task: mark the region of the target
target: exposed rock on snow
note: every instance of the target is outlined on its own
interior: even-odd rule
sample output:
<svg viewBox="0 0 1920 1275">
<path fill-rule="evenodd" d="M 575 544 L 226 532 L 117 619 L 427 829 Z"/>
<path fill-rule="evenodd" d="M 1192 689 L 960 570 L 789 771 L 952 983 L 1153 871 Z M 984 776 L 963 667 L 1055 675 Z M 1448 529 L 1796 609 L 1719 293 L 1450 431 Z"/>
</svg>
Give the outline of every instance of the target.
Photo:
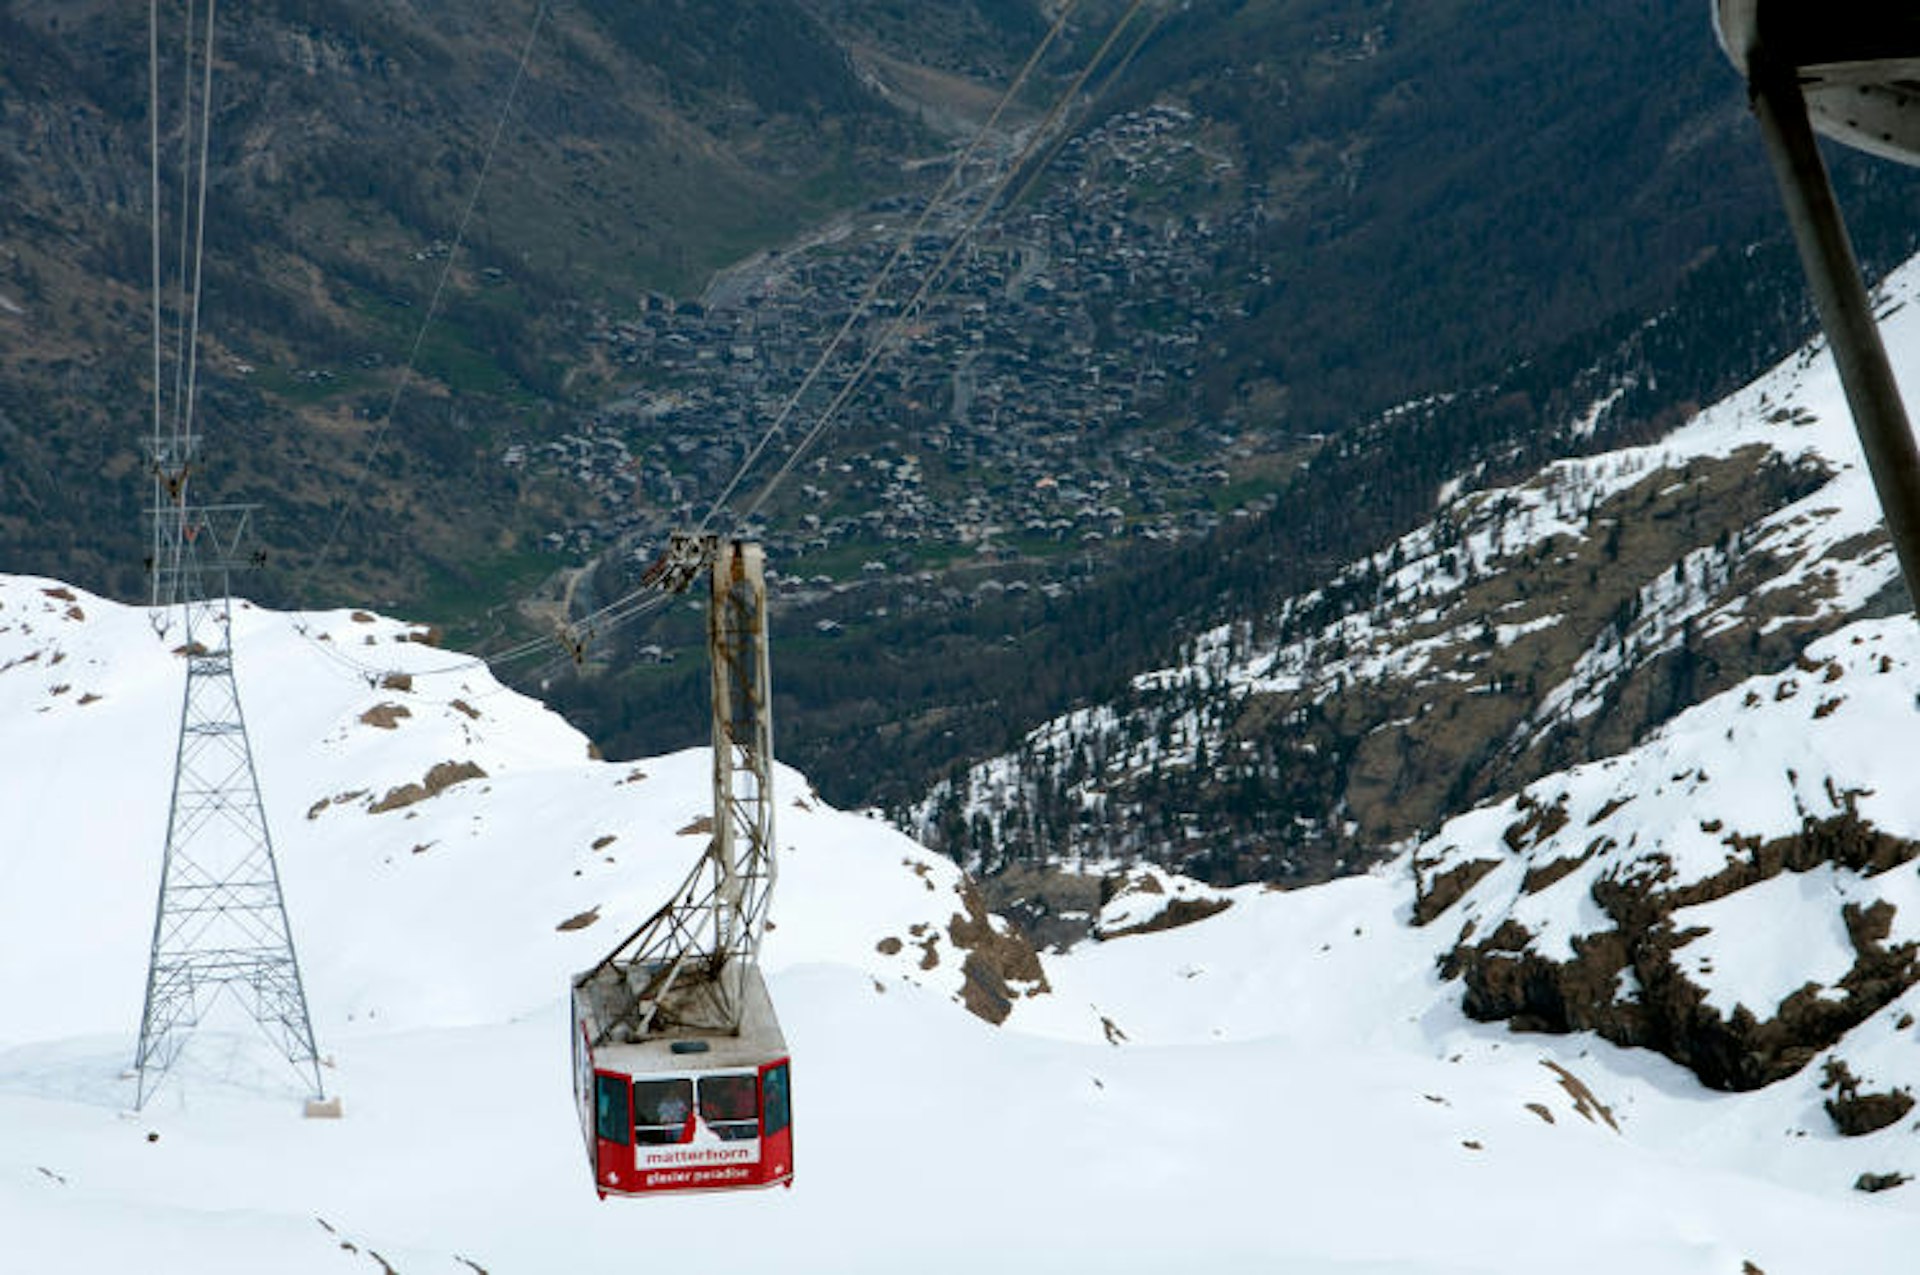
<svg viewBox="0 0 1920 1275">
<path fill-rule="evenodd" d="M 1101 878 L 1102 905 L 1093 932 L 1097 939 L 1106 940 L 1176 928 L 1214 916 L 1231 905 L 1232 900 L 1226 893 L 1144 863 Z"/>
<path fill-rule="evenodd" d="M 989 915 L 978 887 L 968 884 L 960 891 L 965 913 L 954 912 L 946 928 L 953 945 L 966 953 L 961 970 L 966 980 L 961 996 L 970 1011 L 996 1025 L 1005 1021 L 1018 997 L 1040 995 L 1050 990 L 1038 954 L 1022 934 L 1000 918 Z"/>
<path fill-rule="evenodd" d="M 1443 974 L 1460 980 L 1466 1012 L 1526 1030 L 1596 1032 L 1619 1044 L 1657 1049 L 1720 1089 L 1754 1089 L 1795 1073 L 1920 981 L 1920 874 L 1920 798 L 1901 762 L 1885 761 L 1867 740 L 1910 733 L 1920 687 L 1920 641 L 1910 620 L 1854 626 L 1782 674 L 1757 678 L 1691 711 L 1626 757 L 1577 769 L 1449 824 L 1413 855 L 1416 923 L 1433 924 L 1458 916 L 1458 937 L 1444 959 Z"/>
<path fill-rule="evenodd" d="M 381 798 L 368 807 L 369 813 L 378 814 L 405 807 L 435 796 L 456 784 L 479 778 L 486 778 L 487 772 L 470 760 L 457 762 L 449 761 L 438 763 L 431 767 L 420 782 L 407 784 L 391 789 Z"/>
<path fill-rule="evenodd" d="M 1859 1137 L 1886 1128 L 1906 1115 L 1914 1107 L 1914 1096 L 1904 1088 L 1883 1092 L 1861 1092 L 1861 1082 L 1842 1059 L 1834 1058 L 1825 1063 L 1821 1088 L 1834 1093 L 1823 1105 L 1838 1131 L 1844 1136 Z"/>
</svg>

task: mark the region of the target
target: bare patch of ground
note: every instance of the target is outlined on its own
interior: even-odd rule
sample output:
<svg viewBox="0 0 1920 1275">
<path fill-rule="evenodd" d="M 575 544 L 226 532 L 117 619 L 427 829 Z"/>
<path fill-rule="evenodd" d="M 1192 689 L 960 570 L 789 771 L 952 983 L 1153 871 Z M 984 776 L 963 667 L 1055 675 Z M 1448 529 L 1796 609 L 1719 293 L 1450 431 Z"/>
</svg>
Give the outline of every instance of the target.
<svg viewBox="0 0 1920 1275">
<path fill-rule="evenodd" d="M 386 795 L 369 807 L 369 813 L 379 814 L 414 804 L 437 795 L 451 786 L 472 779 L 486 777 L 486 772 L 472 761 L 456 762 L 441 762 L 431 768 L 419 783 L 411 783 L 390 789 Z"/>
<path fill-rule="evenodd" d="M 1030 943 L 1010 926 L 1006 933 L 994 925 L 978 888 L 969 882 L 960 893 L 966 914 L 954 913 L 948 925 L 948 937 L 955 947 L 964 950 L 962 1001 L 970 1011 L 988 1022 L 1000 1024 L 1009 1016 L 1016 995 L 1034 996 L 1050 991 L 1039 956 Z"/>
<path fill-rule="evenodd" d="M 562 932 L 576 931 L 587 927 L 595 923 L 599 918 L 599 908 L 596 906 L 566 919 L 556 926 L 556 930 Z"/>
<path fill-rule="evenodd" d="M 1099 931 L 1098 936 L 1102 941 L 1174 929 L 1203 920 L 1225 911 L 1233 901 L 1227 898 L 1197 899 L 1177 899 L 1170 900 L 1167 906 L 1148 919 L 1137 924 L 1116 929 Z"/>
<path fill-rule="evenodd" d="M 315 820 L 327 807 L 338 804 L 343 805 L 365 795 L 366 790 L 350 790 L 328 798 L 323 798 L 311 806 L 305 815 L 308 820 Z"/>
<path fill-rule="evenodd" d="M 1618 1126 L 1609 1107 L 1600 1102 L 1585 1083 L 1565 1068 L 1549 1060 L 1542 1060 L 1542 1065 L 1554 1073 L 1562 1087 L 1573 1101 L 1575 1112 L 1591 1122 L 1595 1121 L 1596 1115 L 1611 1129 L 1618 1133 Z"/>
<path fill-rule="evenodd" d="M 369 709 L 358 717 L 360 722 L 381 729 L 396 730 L 400 719 L 412 717 L 411 711 L 406 706 L 388 702 L 384 702 Z"/>
</svg>

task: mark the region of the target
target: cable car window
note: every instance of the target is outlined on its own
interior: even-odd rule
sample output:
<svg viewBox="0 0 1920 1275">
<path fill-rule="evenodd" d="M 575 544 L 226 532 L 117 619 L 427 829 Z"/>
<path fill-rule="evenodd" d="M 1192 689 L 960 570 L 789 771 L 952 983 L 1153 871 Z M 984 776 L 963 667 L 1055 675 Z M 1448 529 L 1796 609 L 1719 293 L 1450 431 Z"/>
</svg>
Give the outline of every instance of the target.
<svg viewBox="0 0 1920 1275">
<path fill-rule="evenodd" d="M 629 1143 L 631 1125 L 629 1117 L 627 1086 L 619 1078 L 602 1075 L 596 1077 L 595 1095 L 596 1131 L 599 1138 L 625 1145 Z"/>
<path fill-rule="evenodd" d="M 698 1085 L 700 1117 L 719 1138 L 726 1140 L 742 1140 L 757 1137 L 759 1096 L 756 1078 L 752 1075 L 723 1075 L 702 1077 Z"/>
<path fill-rule="evenodd" d="M 788 1064 L 782 1063 L 763 1072 L 763 1133 L 768 1136 L 777 1134 L 787 1128 L 790 1121 L 790 1104 Z"/>
<path fill-rule="evenodd" d="M 693 1110 L 693 1087 L 690 1079 L 637 1080 L 632 1086 L 635 1141 L 642 1145 L 670 1144 L 685 1141 L 690 1132 L 690 1116 Z"/>
</svg>

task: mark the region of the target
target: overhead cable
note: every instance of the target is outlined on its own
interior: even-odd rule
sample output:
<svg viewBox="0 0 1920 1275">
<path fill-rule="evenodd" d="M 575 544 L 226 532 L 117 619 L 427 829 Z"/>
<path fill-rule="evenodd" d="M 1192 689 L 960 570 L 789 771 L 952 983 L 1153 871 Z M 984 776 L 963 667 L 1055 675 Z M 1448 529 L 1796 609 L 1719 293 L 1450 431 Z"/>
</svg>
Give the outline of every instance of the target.
<svg viewBox="0 0 1920 1275">
<path fill-rule="evenodd" d="M 458 220 L 453 241 L 447 253 L 405 361 L 388 398 L 387 404 L 363 454 L 360 472 L 319 551 L 308 568 L 309 576 L 319 568 L 336 542 L 350 513 L 359 501 L 371 472 L 372 462 L 391 427 L 399 401 L 409 387 L 426 336 L 437 314 L 447 285 L 481 195 L 549 6 L 549 0 L 541 0 L 520 52 L 512 79 L 502 101 L 478 174 Z"/>
<path fill-rule="evenodd" d="M 1066 0 L 1056 19 L 950 169 L 941 186 L 926 201 L 912 227 L 898 239 L 894 251 L 870 282 L 848 315 L 771 423 L 714 501 L 696 529 L 696 534 L 706 530 L 765 450 L 782 431 L 808 391 L 873 304 L 897 265 L 903 260 L 942 200 L 947 196 L 1055 40 L 1064 29 L 1078 1 Z"/>
</svg>

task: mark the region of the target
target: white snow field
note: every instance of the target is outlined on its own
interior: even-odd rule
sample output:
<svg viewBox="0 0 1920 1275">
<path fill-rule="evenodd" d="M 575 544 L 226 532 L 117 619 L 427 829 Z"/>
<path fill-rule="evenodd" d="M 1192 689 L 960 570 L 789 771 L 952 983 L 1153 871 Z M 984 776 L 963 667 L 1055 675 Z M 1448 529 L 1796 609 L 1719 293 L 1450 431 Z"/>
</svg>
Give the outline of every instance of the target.
<svg viewBox="0 0 1920 1275">
<path fill-rule="evenodd" d="M 301 1082 L 246 1021 L 209 1021 L 142 1114 L 125 1073 L 137 1038 L 184 669 L 147 614 L 41 578 L 0 578 L 0 1272 L 618 1272 L 763 1267 L 785 1271 L 1241 1271 L 1307 1275 L 1636 1272 L 1716 1275 L 1910 1272 L 1920 1250 L 1920 1185 L 1866 1195 L 1852 1188 L 1860 1172 L 1920 1172 L 1911 1119 L 1863 1139 L 1834 1133 L 1809 1073 L 1751 1095 L 1713 1094 L 1668 1061 L 1582 1037 L 1522 1035 L 1465 1020 L 1434 964 L 1458 923 L 1411 928 L 1408 865 L 1302 892 L 1188 891 L 1229 905 L 1208 920 L 1047 956 L 1048 992 L 1024 997 L 1000 1028 L 965 1012 L 949 921 L 964 909 L 957 870 L 874 819 L 827 809 L 790 770 L 780 772 L 780 873 L 765 964 L 794 1057 L 796 1180 L 791 1190 L 601 1202 L 593 1192 L 570 1091 L 566 982 L 646 916 L 699 852 L 709 795 L 704 751 L 626 764 L 590 760 L 585 738 L 472 662 L 406 638 L 411 626 L 372 616 L 238 611 L 236 665 L 330 1092 L 343 1098 L 343 1120 L 303 1120 Z M 1854 1033 L 1877 1072 L 1920 1078 L 1920 1038 L 1880 1015 Z M 415 804 L 372 814 L 373 802 L 449 760 L 485 771 Z M 1764 954 L 1715 950 L 1742 995 L 1791 983 Z M 1753 936 L 1829 965 L 1830 934 Z M 1913 637 L 1879 632 L 1910 668 Z"/>
</svg>

